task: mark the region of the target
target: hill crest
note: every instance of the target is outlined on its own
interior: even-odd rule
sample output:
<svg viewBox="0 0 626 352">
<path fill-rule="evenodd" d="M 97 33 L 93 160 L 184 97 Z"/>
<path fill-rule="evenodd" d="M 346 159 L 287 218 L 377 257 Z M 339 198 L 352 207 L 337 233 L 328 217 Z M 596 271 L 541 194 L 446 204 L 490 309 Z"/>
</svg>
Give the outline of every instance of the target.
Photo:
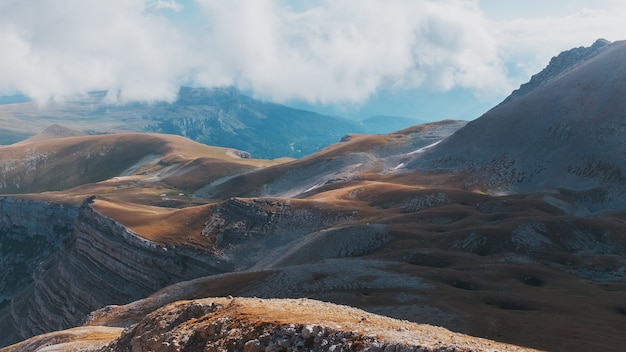
<svg viewBox="0 0 626 352">
<path fill-rule="evenodd" d="M 598 39 L 589 47 L 582 47 L 575 48 L 562 52 L 551 59 L 547 66 L 538 73 L 532 76 L 529 82 L 522 84 L 518 89 L 513 91 L 501 104 L 505 104 L 519 97 L 524 95 L 556 78 L 567 71 L 599 54 L 612 45 L 612 43 L 604 39 Z"/>
<path fill-rule="evenodd" d="M 626 190 L 626 165 L 625 161 L 626 147 L 623 142 L 626 102 L 622 97 L 626 92 L 626 42 L 616 42 L 605 46 L 597 53 L 523 95 L 502 103 L 479 118 L 469 123 L 441 143 L 415 158 L 408 167 L 417 169 L 462 172 L 469 172 L 468 186 L 497 194 L 562 189 L 578 192 L 582 202 L 592 211 L 603 209 L 625 209 L 626 205 L 623 200 Z"/>
</svg>

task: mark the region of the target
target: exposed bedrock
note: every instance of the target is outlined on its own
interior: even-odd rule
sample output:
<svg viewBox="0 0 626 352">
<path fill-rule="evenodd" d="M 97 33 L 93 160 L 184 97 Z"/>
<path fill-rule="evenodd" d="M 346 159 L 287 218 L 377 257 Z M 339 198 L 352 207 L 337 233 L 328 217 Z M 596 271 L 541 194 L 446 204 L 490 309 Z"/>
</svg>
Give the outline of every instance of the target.
<svg viewBox="0 0 626 352">
<path fill-rule="evenodd" d="M 212 216 L 206 223 L 203 235 L 214 239 L 217 250 L 222 253 L 231 271 L 253 268 L 267 268 L 271 266 L 284 255 L 306 242 L 302 242 L 305 236 L 310 239 L 323 236 L 316 234 L 320 230 L 338 227 L 357 226 L 356 211 L 340 211 L 323 204 L 318 207 L 292 200 L 287 201 L 280 199 L 267 198 L 255 199 L 231 198 L 216 208 Z M 372 248 L 382 245 L 386 240 L 386 228 L 377 228 L 367 231 L 363 237 L 354 239 L 355 244 L 360 241 L 373 242 Z M 320 255 L 308 261 L 328 258 L 319 250 Z"/>
<path fill-rule="evenodd" d="M 33 282 L 13 298 L 0 312 L 0 344 L 4 345 L 41 333 L 79 325 L 91 311 L 110 304 L 124 304 L 146 296 L 163 287 L 176 282 L 223 272 L 215 266 L 217 258 L 205 252 L 186 247 L 166 247 L 142 238 L 115 221 L 98 213 L 88 204 L 83 204 L 71 225 L 70 234 L 60 241 L 60 234 L 49 231 L 50 243 L 56 244 L 49 251 L 59 248 L 46 259 L 37 265 L 32 276 Z M 40 213 L 23 212 L 24 216 L 34 223 L 41 222 L 41 226 L 51 226 L 49 219 L 39 219 Z M 16 214 L 9 214 L 5 218 L 15 218 Z"/>
<path fill-rule="evenodd" d="M 22 199 L 11 197 L 0 197 L 0 303 L 5 304 L 20 290 L 32 282 L 32 274 L 38 264 L 59 249 L 64 238 L 68 237 L 72 230 L 74 221 L 78 213 L 78 207 L 69 205 Z"/>
<path fill-rule="evenodd" d="M 97 212 L 88 201 L 56 221 L 65 224 L 64 232 L 56 232 L 49 218 L 55 216 L 53 209 L 65 209 L 58 205 L 51 205 L 50 216 L 42 218 L 43 211 L 31 216 L 29 211 L 7 213 L 6 218 L 14 218 L 20 213 L 32 223 L 41 222 L 50 238 L 48 251 L 34 262 L 30 283 L 0 310 L 0 331 L 6 332 L 0 339 L 2 345 L 15 342 L 34 335 L 81 325 L 90 312 L 108 305 L 125 304 L 147 296 L 166 286 L 182 281 L 228 272 L 296 263 L 314 262 L 326 257 L 337 258 L 364 255 L 374 250 L 390 239 L 385 226 L 362 227 L 354 221 L 355 212 L 333 210 L 298 202 L 275 199 L 241 199 L 233 198 L 215 206 L 211 216 L 207 221 L 202 234 L 215 245 L 203 250 L 186 246 L 168 246 L 145 239 L 116 221 Z M 311 252 L 309 247 L 326 242 L 331 234 L 338 239 L 337 246 L 321 246 L 322 251 Z M 305 236 L 310 237 L 307 241 L 299 242 Z"/>
</svg>

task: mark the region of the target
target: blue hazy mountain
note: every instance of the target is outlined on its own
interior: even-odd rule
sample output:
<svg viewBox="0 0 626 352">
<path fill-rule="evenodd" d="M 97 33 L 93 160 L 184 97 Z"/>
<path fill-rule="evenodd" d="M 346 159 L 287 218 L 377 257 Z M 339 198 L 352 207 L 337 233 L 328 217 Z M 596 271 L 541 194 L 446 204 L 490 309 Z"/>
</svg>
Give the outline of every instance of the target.
<svg viewBox="0 0 626 352">
<path fill-rule="evenodd" d="M 326 116 L 309 111 L 291 108 L 283 105 L 259 101 L 243 94 L 234 88 L 182 88 L 176 101 L 171 104 L 162 103 L 151 106 L 144 113 L 150 114 L 155 121 L 142 129 L 146 132 L 154 132 L 180 135 L 208 145 L 231 147 L 249 152 L 256 158 L 299 157 L 310 154 L 338 141 L 347 133 L 363 133 L 367 132 L 359 123 L 339 117 Z"/>
<path fill-rule="evenodd" d="M 36 134 L 54 124 L 68 126 L 90 133 L 103 133 L 114 131 L 152 132 L 180 135 L 208 145 L 236 148 L 248 152 L 255 158 L 302 157 L 339 141 L 344 135 L 358 133 L 379 134 L 405 128 L 420 122 L 406 118 L 377 116 L 361 122 L 337 116 L 330 116 L 255 99 L 234 88 L 196 88 L 182 87 L 175 102 L 138 103 L 134 102 L 119 104 L 106 103 L 106 92 L 96 92 L 62 103 L 52 103 L 42 106 L 16 96 L 5 99 L 9 104 L 0 105 L 0 144 L 11 144 Z"/>
</svg>

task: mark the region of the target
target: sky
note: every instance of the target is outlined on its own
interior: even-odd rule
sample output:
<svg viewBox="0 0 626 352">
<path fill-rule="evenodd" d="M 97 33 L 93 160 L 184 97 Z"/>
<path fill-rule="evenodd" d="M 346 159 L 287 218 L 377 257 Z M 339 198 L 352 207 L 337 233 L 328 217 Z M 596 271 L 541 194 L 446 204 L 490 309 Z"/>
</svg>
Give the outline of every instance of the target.
<svg viewBox="0 0 626 352">
<path fill-rule="evenodd" d="M 256 98 L 340 116 L 363 118 L 375 115 L 394 115 L 426 120 L 449 118 L 473 119 L 495 105 L 546 65 L 552 57 L 564 50 L 591 45 L 598 37 L 613 41 L 626 39 L 626 1 L 620 0 L 510 0 L 134 0 L 0 0 L 0 95 L 23 94 L 43 104 L 51 100 L 60 101 L 91 91 L 107 90 L 110 102 L 174 100 L 180 86 L 208 87 L 235 86 Z"/>
</svg>

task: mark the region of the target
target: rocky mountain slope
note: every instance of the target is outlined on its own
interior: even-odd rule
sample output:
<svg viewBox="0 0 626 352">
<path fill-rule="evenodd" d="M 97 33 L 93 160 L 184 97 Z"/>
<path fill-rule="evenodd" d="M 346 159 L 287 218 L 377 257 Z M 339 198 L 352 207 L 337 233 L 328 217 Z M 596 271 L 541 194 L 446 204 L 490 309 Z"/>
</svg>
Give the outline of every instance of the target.
<svg viewBox="0 0 626 352">
<path fill-rule="evenodd" d="M 420 125 L 386 135 L 348 135 L 343 138 L 342 142 L 326 148 L 315 154 L 287 163 L 249 173 L 238 175 L 221 183 L 208 185 L 197 191 L 198 196 L 216 196 L 220 197 L 237 196 L 254 197 L 261 196 L 298 197 L 338 182 L 345 182 L 362 178 L 361 174 L 370 172 L 393 173 L 407 158 L 407 154 L 411 155 L 447 137 L 466 124 L 465 121 L 444 120 L 439 122 Z"/>
<path fill-rule="evenodd" d="M 538 73 L 532 76 L 529 82 L 523 84 L 516 90 L 511 93 L 500 105 L 505 104 L 513 100 L 530 92 L 555 78 L 581 63 L 595 56 L 611 45 L 610 42 L 604 39 L 599 39 L 589 47 L 580 47 L 567 50 L 552 58 L 546 67 Z"/>
<path fill-rule="evenodd" d="M 461 129 L 451 137 L 409 163 L 409 168 L 450 171 L 467 171 L 471 173 L 466 182 L 466 187 L 503 194 L 554 189 L 567 189 L 582 207 L 592 212 L 610 208 L 623 210 L 626 206 L 626 145 L 624 141 L 626 101 L 622 98 L 626 92 L 626 42 L 607 43 L 599 41 L 581 55 L 578 61 L 568 62 L 567 58 L 583 49 L 561 55 L 551 62 L 561 71 L 560 63 L 567 60 L 567 69 L 557 74 L 546 74 L 545 80 L 513 99 L 509 99 Z M 544 72 L 558 70 L 549 66 Z"/>
<path fill-rule="evenodd" d="M 223 272 L 216 257 L 188 246 L 167 246 L 142 238 L 115 221 L 96 213 L 86 204 L 81 207 L 70 231 L 62 237 L 63 245 L 37 265 L 30 284 L 12 299 L 2 318 L 3 343 L 14 342 L 16 336 L 30 336 L 54 330 L 61 326 L 78 326 L 88 313 L 108 303 L 127 303 L 146 296 L 169 284 L 198 277 L 218 274 Z M 14 330 L 17 334 L 8 334 Z"/>
<path fill-rule="evenodd" d="M 38 264 L 60 249 L 63 241 L 71 230 L 71 225 L 77 214 L 77 208 L 70 205 L 59 204 L 9 197 L 0 198 L 0 266 L 2 270 L 0 277 L 0 297 L 2 306 L 6 305 L 14 296 L 18 292 L 24 289 L 26 285 L 32 281 L 31 276 Z"/>
<path fill-rule="evenodd" d="M 236 171 L 222 183 L 208 176 L 212 165 L 176 169 L 177 178 L 186 179 L 185 172 L 204 174 L 209 185 L 223 193 L 209 201 L 171 187 L 160 162 L 143 158 L 131 174 L 52 193 L 27 196 L 51 202 L 74 202 L 77 214 L 59 249 L 34 269 L 32 282 L 1 309 L 0 316 L 5 345 L 38 333 L 81 325 L 91 311 L 112 304 L 126 304 L 171 284 L 144 301 L 138 301 L 127 307 L 150 306 L 152 310 L 176 301 L 227 295 L 270 298 L 312 298 L 358 307 L 373 313 L 442 326 L 465 333 L 521 345 L 551 349 L 558 347 L 583 350 L 595 345 L 610 350 L 624 343 L 619 330 L 623 319 L 624 266 L 623 213 L 608 213 L 590 218 L 574 216 L 560 208 L 570 200 L 559 194 L 493 196 L 464 189 L 459 175 L 405 171 L 396 167 L 453 132 L 458 124 L 453 121 L 420 126 L 386 136 L 351 136 L 341 143 L 308 158 L 272 166 L 250 159 L 233 159 L 256 164 L 259 169 Z M 361 164 L 358 171 L 320 172 L 330 160 Z M 288 175 L 301 168 L 319 173 L 316 182 Z M 269 192 L 287 192 L 292 186 L 294 197 L 271 196 Z M 239 192 L 258 194 L 253 197 L 232 197 Z M 370 163 L 362 163 L 354 154 L 366 155 Z M 176 149 L 196 144 L 176 144 Z M 573 331 L 586 331 L 574 337 Z"/>
</svg>

